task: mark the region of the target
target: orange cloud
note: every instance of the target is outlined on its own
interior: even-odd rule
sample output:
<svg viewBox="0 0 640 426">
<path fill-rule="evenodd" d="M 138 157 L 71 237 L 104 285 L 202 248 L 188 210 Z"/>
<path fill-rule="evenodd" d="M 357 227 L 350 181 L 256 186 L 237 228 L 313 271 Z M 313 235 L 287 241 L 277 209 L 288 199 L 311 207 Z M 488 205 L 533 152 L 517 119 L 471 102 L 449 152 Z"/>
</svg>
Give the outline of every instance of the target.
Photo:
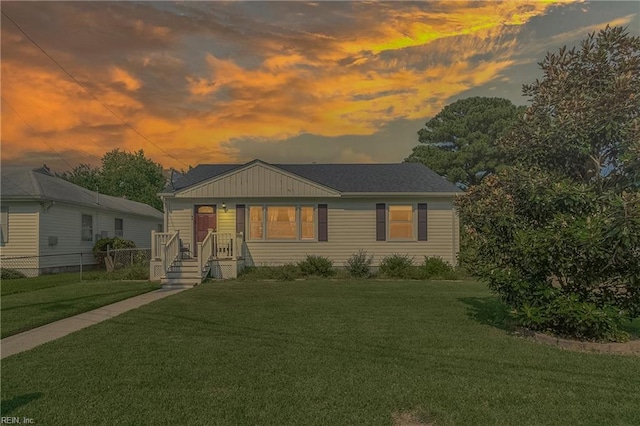
<svg viewBox="0 0 640 426">
<path fill-rule="evenodd" d="M 130 91 L 135 91 L 139 89 L 142 85 L 141 81 L 132 76 L 132 75 L 123 69 L 119 67 L 113 66 L 111 69 L 111 78 L 114 83 L 119 83 L 123 84 L 126 89 Z"/>
<path fill-rule="evenodd" d="M 233 162 L 245 155 L 230 148 L 230 141 L 245 139 L 275 141 L 306 133 L 330 137 L 345 135 L 371 135 L 390 121 L 424 119 L 437 113 L 451 97 L 499 78 L 512 65 L 518 27 L 548 11 L 554 5 L 546 2 L 523 3 L 518 1 L 469 3 L 457 2 L 436 2 L 431 10 L 422 4 L 392 3 L 355 4 L 358 28 L 300 33 L 305 42 L 285 47 L 279 39 L 263 40 L 261 56 L 253 56 L 250 67 L 237 58 L 230 59 L 204 51 L 199 58 L 207 68 L 187 72 L 188 62 L 162 50 L 131 53 L 132 60 L 109 63 L 83 64 L 81 56 L 68 51 L 56 52 L 98 98 L 155 143 L 150 144 L 121 122 L 52 64 L 47 62 L 27 41 L 3 30 L 3 49 L 22 49 L 23 57 L 2 58 L 3 96 L 41 135 L 35 134 L 9 110 L 2 109 L 2 161 L 18 161 L 28 152 L 48 150 L 40 135 L 61 152 L 73 153 L 76 146 L 83 150 L 71 161 L 86 162 L 87 155 L 97 158 L 110 149 L 143 150 L 150 156 L 167 167 L 183 167 L 203 162 Z M 133 32 L 149 39 L 161 39 L 182 46 L 173 29 L 134 18 L 127 21 Z M 152 87 L 145 75 L 149 67 L 172 67 L 164 78 L 172 78 L 171 93 L 162 98 L 164 80 Z M 372 161 L 371 157 L 355 152 L 347 147 L 338 154 L 343 161 Z M 7 46 L 4 40 L 15 40 Z"/>
</svg>

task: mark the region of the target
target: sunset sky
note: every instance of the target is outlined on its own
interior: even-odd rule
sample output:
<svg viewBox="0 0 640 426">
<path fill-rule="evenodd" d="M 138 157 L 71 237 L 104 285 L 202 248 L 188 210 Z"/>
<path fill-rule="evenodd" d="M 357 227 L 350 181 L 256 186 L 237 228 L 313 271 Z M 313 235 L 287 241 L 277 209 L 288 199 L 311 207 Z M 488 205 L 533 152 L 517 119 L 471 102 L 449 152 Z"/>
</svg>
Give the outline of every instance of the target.
<svg viewBox="0 0 640 426">
<path fill-rule="evenodd" d="M 2 165 L 47 165 L 59 172 L 82 163 L 97 164 L 104 153 L 117 147 L 129 151 L 141 149 L 166 168 L 211 163 L 244 162 L 256 158 L 271 162 L 401 162 L 418 142 L 417 131 L 444 106 L 458 99 L 473 96 L 500 96 L 525 105 L 520 86 L 541 76 L 537 63 L 550 51 L 579 42 L 588 33 L 608 25 L 625 25 L 634 36 L 640 31 L 640 7 L 638 2 L 460 2 L 101 2 L 2 2 L 1 41 L 2 100 L 1 111 Z M 77 84 L 11 22 L 15 21 L 29 37 L 82 84 Z"/>
</svg>

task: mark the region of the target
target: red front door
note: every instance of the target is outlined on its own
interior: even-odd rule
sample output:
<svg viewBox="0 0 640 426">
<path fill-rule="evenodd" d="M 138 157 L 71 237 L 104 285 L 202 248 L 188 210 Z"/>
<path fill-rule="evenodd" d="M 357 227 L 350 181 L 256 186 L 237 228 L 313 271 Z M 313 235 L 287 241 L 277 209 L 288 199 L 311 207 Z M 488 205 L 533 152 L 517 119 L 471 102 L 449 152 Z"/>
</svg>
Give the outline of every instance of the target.
<svg viewBox="0 0 640 426">
<path fill-rule="evenodd" d="M 197 243 L 203 241 L 207 234 L 209 229 L 216 231 L 216 205 L 202 205 L 200 206 L 195 206 L 195 241 L 196 245 L 193 249 L 194 254 L 197 256 Z"/>
</svg>

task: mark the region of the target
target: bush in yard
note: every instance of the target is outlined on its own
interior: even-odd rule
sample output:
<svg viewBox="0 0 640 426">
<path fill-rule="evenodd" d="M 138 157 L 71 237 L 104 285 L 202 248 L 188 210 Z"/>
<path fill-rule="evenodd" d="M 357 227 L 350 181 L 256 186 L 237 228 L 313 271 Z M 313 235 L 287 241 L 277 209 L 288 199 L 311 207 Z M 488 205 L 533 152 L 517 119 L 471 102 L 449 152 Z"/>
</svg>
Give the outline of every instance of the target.
<svg viewBox="0 0 640 426">
<path fill-rule="evenodd" d="M 136 246 L 134 242 L 130 240 L 123 239 L 118 237 L 111 238 L 102 238 L 98 240 L 95 244 L 93 248 L 93 253 L 94 257 L 98 263 L 99 268 L 105 266 L 104 256 L 106 255 L 107 247 L 113 250 L 118 249 L 135 248 Z"/>
<path fill-rule="evenodd" d="M 108 278 L 119 280 L 149 280 L 149 267 L 142 265 L 136 265 L 123 269 L 118 270 L 108 274 Z"/>
<path fill-rule="evenodd" d="M 8 268 L 0 268 L 0 279 L 5 280 L 21 278 L 25 278 L 26 276 L 21 272 L 17 270 Z"/>
<path fill-rule="evenodd" d="M 314 255 L 307 255 L 305 259 L 297 263 L 297 265 L 302 275 L 307 276 L 318 276 L 327 277 L 333 275 L 333 262 L 329 259 L 325 257 Z"/>
<path fill-rule="evenodd" d="M 426 279 L 434 278 L 447 279 L 453 279 L 457 278 L 457 274 L 452 266 L 438 257 L 429 257 L 425 256 L 423 263 L 419 267 L 419 274 L 421 278 Z"/>
<path fill-rule="evenodd" d="M 511 307 L 516 318 L 524 325 L 532 329 L 585 339 L 616 340 L 625 338 L 619 328 L 622 323 L 640 315 L 640 209 L 640 192 L 600 193 L 589 186 L 543 172 L 514 169 L 489 178 L 480 185 L 471 189 L 458 203 L 460 214 L 465 217 L 466 228 L 475 256 L 475 272 Z"/>
<path fill-rule="evenodd" d="M 524 93 L 531 97 L 531 106 L 512 132 L 501 141 L 505 153 L 518 165 L 485 179 L 458 200 L 457 204 L 464 227 L 466 247 L 461 254 L 464 265 L 474 264 L 474 271 L 509 305 L 515 318 L 528 328 L 576 338 L 608 341 L 625 339 L 628 335 L 620 329 L 626 321 L 640 317 L 640 124 L 640 38 L 628 36 L 624 28 L 607 28 L 596 34 L 590 34 L 578 50 L 562 48 L 557 54 L 548 54 L 541 64 L 544 78 L 524 87 Z"/>
<path fill-rule="evenodd" d="M 281 266 L 274 268 L 274 278 L 279 280 L 286 281 L 292 281 L 296 279 L 301 277 L 302 275 L 301 271 L 298 265 L 293 263 L 288 263 Z"/>
<path fill-rule="evenodd" d="M 370 268 L 373 260 L 373 255 L 368 256 L 366 251 L 361 249 L 356 253 L 351 256 L 345 263 L 350 276 L 357 278 L 368 278 L 371 274 Z"/>
<path fill-rule="evenodd" d="M 407 279 L 415 277 L 415 269 L 412 256 L 411 258 L 407 255 L 393 254 L 383 258 L 379 268 L 381 273 L 388 277 L 395 278 L 402 278 Z"/>
</svg>

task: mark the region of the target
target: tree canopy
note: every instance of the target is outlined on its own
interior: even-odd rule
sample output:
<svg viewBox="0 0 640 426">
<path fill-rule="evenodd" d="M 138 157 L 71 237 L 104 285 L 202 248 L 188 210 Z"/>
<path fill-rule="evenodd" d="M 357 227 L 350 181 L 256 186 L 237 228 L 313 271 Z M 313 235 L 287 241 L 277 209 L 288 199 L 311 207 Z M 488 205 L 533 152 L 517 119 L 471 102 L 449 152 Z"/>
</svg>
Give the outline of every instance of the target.
<svg viewBox="0 0 640 426">
<path fill-rule="evenodd" d="M 565 46 L 556 53 L 548 53 L 540 65 L 543 72 L 543 78 L 523 87 L 523 93 L 531 99 L 531 105 L 526 111 L 525 117 L 502 142 L 509 160 L 526 165 L 533 165 L 558 172 L 578 182 L 594 183 L 603 188 L 610 187 L 640 186 L 640 71 L 640 38 L 630 37 L 623 27 L 608 27 L 598 33 L 591 33 L 578 47 L 568 50 Z"/>
<path fill-rule="evenodd" d="M 103 156 L 100 167 L 92 167 L 86 164 L 82 164 L 76 167 L 72 171 L 60 174 L 59 176 L 82 187 L 108 195 L 122 197 L 150 205 L 160 210 L 163 208 L 161 200 L 156 194 L 164 188 L 165 182 L 162 166 L 145 157 L 143 150 L 131 153 L 114 149 Z"/>
<path fill-rule="evenodd" d="M 453 183 L 466 187 L 477 184 L 486 176 L 493 173 L 505 164 L 497 148 L 497 140 L 508 131 L 524 111 L 524 107 L 517 107 L 507 99 L 482 97 L 472 97 L 457 101 L 447 106 L 434 117 L 427 122 L 426 127 L 418 131 L 420 145 L 416 146 L 409 157 L 405 158 L 405 162 L 421 162 L 436 172 L 444 176 Z"/>
<path fill-rule="evenodd" d="M 640 187 L 639 182 L 640 38 L 629 36 L 624 28 L 607 28 L 582 40 L 580 48 L 549 53 L 540 64 L 544 75 L 542 79 L 524 87 L 524 93 L 532 101 L 527 113 L 500 142 L 515 165 L 488 178 L 469 190 L 457 203 L 465 229 L 466 246 L 461 257 L 509 306 L 520 323 L 532 329 L 587 339 L 614 340 L 626 338 L 620 324 L 630 319 L 640 317 Z"/>
</svg>

